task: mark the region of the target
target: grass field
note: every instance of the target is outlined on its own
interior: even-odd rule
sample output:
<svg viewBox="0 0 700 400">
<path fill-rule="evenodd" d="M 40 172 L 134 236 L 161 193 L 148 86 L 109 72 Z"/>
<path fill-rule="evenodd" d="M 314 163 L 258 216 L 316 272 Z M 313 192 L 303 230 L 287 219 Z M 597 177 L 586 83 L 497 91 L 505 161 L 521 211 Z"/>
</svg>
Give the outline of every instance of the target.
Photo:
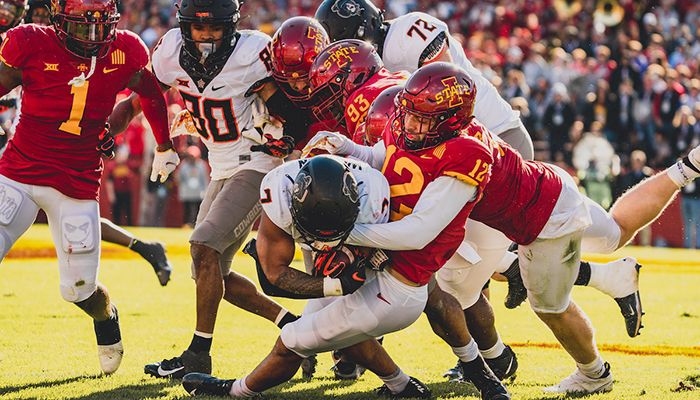
<svg viewBox="0 0 700 400">
<path fill-rule="evenodd" d="M 189 277 L 189 261 L 186 243 L 188 231 L 143 229 L 136 230 L 143 238 L 156 238 L 166 243 L 175 269 L 172 282 L 165 289 L 159 286 L 150 266 L 127 251 L 111 246 L 105 247 L 100 276 L 120 309 L 125 356 L 120 370 L 111 377 L 100 376 L 91 321 L 75 307 L 63 301 L 59 295 L 56 262 L 53 258 L 28 258 L 33 255 L 48 255 L 49 239 L 46 227 L 34 226 L 0 266 L 0 399 L 175 399 L 189 397 L 178 383 L 153 379 L 143 374 L 143 364 L 178 355 L 188 345 L 194 326 L 194 283 Z M 615 302 L 590 288 L 577 288 L 573 296 L 589 315 L 597 329 L 597 339 L 605 358 L 611 363 L 616 383 L 613 393 L 588 397 L 592 399 L 700 399 L 700 252 L 629 248 L 623 254 L 639 257 L 645 264 L 641 276 L 642 298 L 646 313 L 642 335 L 634 339 L 628 338 Z M 568 398 L 541 392 L 542 387 L 555 383 L 573 371 L 574 365 L 549 332 L 526 305 L 512 311 L 502 308 L 505 284 L 492 283 L 492 291 L 499 329 L 505 342 L 511 344 L 519 356 L 520 366 L 516 380 L 508 386 L 515 399 L 549 399 Z M 277 327 L 266 321 L 222 302 L 212 351 L 215 374 L 226 377 L 238 377 L 250 371 L 269 351 L 278 333 Z M 424 317 L 406 330 L 388 336 L 384 345 L 405 371 L 429 384 L 436 398 L 457 399 L 475 399 L 479 396 L 471 386 L 446 382 L 440 375 L 456 361 L 448 348 L 432 333 Z M 382 383 L 369 373 L 353 384 L 331 380 L 329 355 L 321 355 L 317 378 L 309 382 L 300 380 L 300 374 L 291 382 L 269 392 L 266 397 L 278 399 L 359 399 L 374 398 L 371 391 Z M 235 269 L 254 278 L 253 262 L 245 256 L 234 261 Z M 291 310 L 300 311 L 304 303 L 297 301 L 281 301 Z"/>
</svg>

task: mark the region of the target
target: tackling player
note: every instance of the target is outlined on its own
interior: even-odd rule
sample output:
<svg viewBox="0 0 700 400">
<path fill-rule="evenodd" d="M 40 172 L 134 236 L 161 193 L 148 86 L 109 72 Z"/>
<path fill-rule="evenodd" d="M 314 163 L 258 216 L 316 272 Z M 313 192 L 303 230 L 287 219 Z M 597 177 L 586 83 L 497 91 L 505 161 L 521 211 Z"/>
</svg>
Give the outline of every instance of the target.
<svg viewBox="0 0 700 400">
<path fill-rule="evenodd" d="M 100 230 L 97 197 L 102 166 L 98 144 L 105 131 L 105 122 L 115 103 L 117 92 L 129 87 L 140 97 L 158 145 L 153 164 L 153 176 L 165 180 L 180 162 L 169 138 L 165 103 L 154 75 L 145 68 L 148 63 L 148 51 L 142 41 L 132 32 L 115 29 L 119 18 L 115 0 L 55 0 L 52 6 L 53 26 L 23 25 L 8 31 L 0 49 L 0 97 L 21 84 L 23 109 L 16 131 L 0 161 L 0 190 L 4 193 L 2 207 L 6 210 L 0 222 L 0 254 L 3 258 L 15 242 L 33 223 L 39 209 L 43 209 L 47 215 L 58 258 L 61 294 L 65 300 L 74 303 L 93 318 L 101 368 L 106 373 L 113 373 L 119 367 L 123 352 L 117 313 L 104 286 L 97 282 L 100 250 Z"/>
<path fill-rule="evenodd" d="M 281 327 L 296 317 L 258 291 L 248 278 L 231 270 L 232 259 L 245 240 L 261 210 L 258 193 L 263 176 L 293 150 L 295 140 L 305 136 L 307 125 L 304 117 L 276 87 L 270 76 L 270 37 L 258 31 L 236 29 L 240 14 L 239 0 L 214 0 L 210 2 L 181 0 L 178 11 L 179 28 L 172 29 L 161 38 L 152 55 L 153 70 L 163 89 L 173 88 L 180 93 L 187 109 L 175 119 L 188 129 L 190 134 L 198 135 L 208 148 L 212 178 L 199 211 L 195 228 L 190 238 L 193 277 L 196 281 L 197 315 L 196 327 L 189 346 L 181 355 L 144 366 L 145 373 L 157 377 L 181 378 L 187 372 L 212 372 L 210 351 L 218 308 L 222 298 L 239 307 L 264 317 Z M 284 120 L 284 136 L 276 139 L 270 136 L 263 137 L 254 127 L 253 105 L 257 98 L 263 100 L 270 112 Z M 122 131 L 141 107 L 136 97 L 132 96 L 119 104 L 109 119 L 115 132 Z"/>
</svg>

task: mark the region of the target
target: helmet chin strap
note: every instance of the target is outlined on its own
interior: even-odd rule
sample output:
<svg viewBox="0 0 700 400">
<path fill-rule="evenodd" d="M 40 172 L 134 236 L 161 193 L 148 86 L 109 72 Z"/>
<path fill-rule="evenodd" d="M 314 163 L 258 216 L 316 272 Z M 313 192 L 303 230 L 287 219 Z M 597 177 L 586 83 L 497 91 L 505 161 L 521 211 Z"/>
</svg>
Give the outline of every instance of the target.
<svg viewBox="0 0 700 400">
<path fill-rule="evenodd" d="M 91 62 L 90 69 L 87 75 L 87 77 L 83 71 L 80 75 L 73 78 L 67 84 L 71 86 L 82 87 L 87 80 L 91 77 L 95 70 L 96 62 L 97 57 L 93 55 L 91 58 Z"/>
</svg>

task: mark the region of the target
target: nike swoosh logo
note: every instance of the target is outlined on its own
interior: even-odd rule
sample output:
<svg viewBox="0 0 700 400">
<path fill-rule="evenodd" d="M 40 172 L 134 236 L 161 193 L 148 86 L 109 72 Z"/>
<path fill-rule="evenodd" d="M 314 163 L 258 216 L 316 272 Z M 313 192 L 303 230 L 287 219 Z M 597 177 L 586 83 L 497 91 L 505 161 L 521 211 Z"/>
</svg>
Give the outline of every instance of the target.
<svg viewBox="0 0 700 400">
<path fill-rule="evenodd" d="M 420 158 L 425 159 L 432 159 L 432 157 L 428 155 L 421 155 Z"/>
<path fill-rule="evenodd" d="M 117 67 L 118 68 L 113 68 L 109 69 L 105 67 L 103 69 L 103 73 L 106 74 L 116 71 L 119 68 Z"/>
<path fill-rule="evenodd" d="M 226 86 L 224 85 L 217 87 L 212 87 L 212 90 L 215 91 L 216 91 Z"/>
<path fill-rule="evenodd" d="M 385 299 L 381 293 L 381 292 L 377 294 L 377 298 L 385 302 L 390 305 L 392 304 L 387 300 Z"/>
<path fill-rule="evenodd" d="M 184 367 L 184 366 L 170 370 L 167 371 L 162 369 L 162 366 L 159 366 L 157 371 L 160 376 L 168 376 L 173 374 L 185 368 Z"/>
<path fill-rule="evenodd" d="M 352 277 L 353 277 L 354 280 L 360 282 L 364 282 L 365 280 L 365 279 L 361 277 L 358 273 L 359 272 L 355 272 Z"/>
<path fill-rule="evenodd" d="M 176 164 L 172 162 L 167 162 L 165 163 L 166 167 L 168 165 L 174 165 L 175 167 Z"/>
</svg>

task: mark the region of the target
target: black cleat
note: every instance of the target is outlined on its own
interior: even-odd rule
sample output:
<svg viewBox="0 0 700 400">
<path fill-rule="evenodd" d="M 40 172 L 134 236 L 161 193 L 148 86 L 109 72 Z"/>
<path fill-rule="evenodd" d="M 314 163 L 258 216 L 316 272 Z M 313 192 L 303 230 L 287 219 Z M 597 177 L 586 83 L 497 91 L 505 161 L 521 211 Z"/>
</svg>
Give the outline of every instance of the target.
<svg viewBox="0 0 700 400">
<path fill-rule="evenodd" d="M 527 298 L 527 290 L 524 285 L 519 266 L 519 260 L 516 258 L 506 271 L 501 274 L 506 277 L 508 285 L 508 292 L 504 302 L 505 307 L 509 309 L 514 309 L 523 303 Z"/>
<path fill-rule="evenodd" d="M 147 261 L 151 264 L 157 276 L 161 286 L 166 286 L 170 279 L 170 276 L 172 272 L 172 267 L 166 256 L 166 251 L 164 247 L 161 243 L 155 242 L 152 243 L 140 242 L 136 249 L 132 245 L 132 249 L 138 253 Z"/>
<path fill-rule="evenodd" d="M 448 380 L 453 381 L 461 381 L 463 377 L 462 376 L 462 371 L 461 366 L 459 360 L 458 360 L 456 365 L 448 370 L 443 374 L 443 377 L 448 378 Z"/>
<path fill-rule="evenodd" d="M 144 373 L 158 378 L 164 378 L 181 379 L 185 375 L 189 373 L 196 372 L 210 374 L 212 370 L 211 356 L 206 352 L 196 353 L 190 350 L 185 350 L 181 356 L 150 364 L 145 365 L 144 369 Z"/>
<path fill-rule="evenodd" d="M 314 374 L 316 371 L 316 366 L 318 362 L 315 354 L 304 359 L 301 364 L 302 378 L 307 380 L 312 379 Z"/>
<path fill-rule="evenodd" d="M 216 378 L 208 374 L 198 373 L 187 373 L 182 380 L 182 384 L 185 390 L 191 395 L 202 395 L 225 396 L 229 396 L 230 391 L 235 379 L 225 380 Z"/>
<path fill-rule="evenodd" d="M 484 362 L 482 358 L 480 357 L 470 362 L 460 362 L 461 367 L 464 380 L 472 383 L 480 393 L 482 400 L 510 400 L 510 395 L 505 387 Z"/>
<path fill-rule="evenodd" d="M 515 375 L 518 368 L 518 361 L 516 355 L 510 346 L 506 345 L 504 350 L 501 355 L 493 359 L 485 359 L 486 363 L 496 376 L 498 378 L 502 381 L 510 378 L 511 381 L 515 379 Z"/>
<path fill-rule="evenodd" d="M 379 396 L 391 399 L 417 398 L 422 399 L 428 399 L 432 396 L 430 389 L 423 383 L 414 377 L 410 377 L 408 384 L 400 393 L 392 393 L 390 389 L 385 385 L 384 385 L 377 389 L 375 393 Z"/>
<path fill-rule="evenodd" d="M 637 285 L 637 291 L 624 297 L 618 298 L 614 298 L 618 305 L 625 322 L 627 332 L 630 337 L 637 337 L 640 333 L 640 329 L 643 327 L 642 322 L 642 317 L 644 314 L 641 302 L 640 293 Z M 635 268 L 638 276 L 641 265 L 636 263 Z"/>
<path fill-rule="evenodd" d="M 341 380 L 357 380 L 365 372 L 365 368 L 353 362 L 343 360 L 341 352 L 337 351 L 332 351 L 332 358 L 334 362 L 332 369 L 334 373 L 336 379 Z"/>
</svg>

